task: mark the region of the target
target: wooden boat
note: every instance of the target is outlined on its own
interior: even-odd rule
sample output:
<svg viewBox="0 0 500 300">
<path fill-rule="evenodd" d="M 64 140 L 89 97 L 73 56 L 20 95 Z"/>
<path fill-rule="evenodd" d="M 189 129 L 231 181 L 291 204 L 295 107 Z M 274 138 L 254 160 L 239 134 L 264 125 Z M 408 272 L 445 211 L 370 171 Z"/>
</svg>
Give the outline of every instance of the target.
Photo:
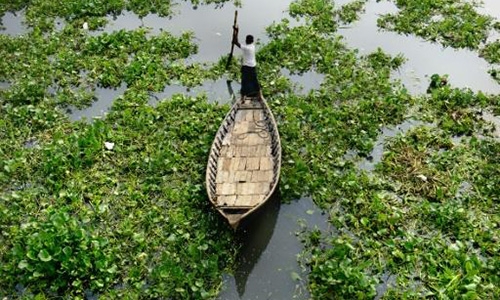
<svg viewBox="0 0 500 300">
<path fill-rule="evenodd" d="M 206 175 L 206 186 L 209 198 L 213 205 L 228 221 L 231 226 L 236 229 L 240 221 L 263 205 L 272 195 L 278 184 L 281 165 L 281 144 L 276 122 L 265 99 L 257 97 L 243 97 L 236 101 L 226 116 L 217 132 L 209 154 Z"/>
</svg>

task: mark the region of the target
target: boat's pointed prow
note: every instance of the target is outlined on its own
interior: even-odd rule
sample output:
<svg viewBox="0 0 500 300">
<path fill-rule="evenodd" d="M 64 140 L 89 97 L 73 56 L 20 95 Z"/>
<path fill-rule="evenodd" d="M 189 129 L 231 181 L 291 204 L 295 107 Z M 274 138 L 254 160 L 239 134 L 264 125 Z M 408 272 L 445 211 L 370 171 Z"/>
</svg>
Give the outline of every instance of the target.
<svg viewBox="0 0 500 300">
<path fill-rule="evenodd" d="M 231 220 L 231 218 L 228 218 L 229 223 L 232 228 L 236 231 L 238 229 L 240 222 L 240 218 L 239 218 L 236 220 Z"/>
</svg>

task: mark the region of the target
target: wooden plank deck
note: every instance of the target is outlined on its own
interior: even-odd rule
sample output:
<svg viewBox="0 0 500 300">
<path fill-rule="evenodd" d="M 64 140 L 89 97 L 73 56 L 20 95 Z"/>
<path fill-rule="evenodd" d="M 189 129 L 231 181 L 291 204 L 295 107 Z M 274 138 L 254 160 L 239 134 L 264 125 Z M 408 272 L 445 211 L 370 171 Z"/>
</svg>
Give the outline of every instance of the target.
<svg viewBox="0 0 500 300">
<path fill-rule="evenodd" d="M 270 191 L 273 174 L 273 162 L 271 154 L 271 139 L 268 129 L 262 126 L 267 126 L 262 108 L 258 103 L 251 102 L 242 107 L 238 111 L 235 117 L 235 123 L 233 127 L 224 138 L 217 167 L 216 187 L 217 201 L 217 206 L 228 207 L 252 207 L 258 204 L 264 200 Z"/>
</svg>

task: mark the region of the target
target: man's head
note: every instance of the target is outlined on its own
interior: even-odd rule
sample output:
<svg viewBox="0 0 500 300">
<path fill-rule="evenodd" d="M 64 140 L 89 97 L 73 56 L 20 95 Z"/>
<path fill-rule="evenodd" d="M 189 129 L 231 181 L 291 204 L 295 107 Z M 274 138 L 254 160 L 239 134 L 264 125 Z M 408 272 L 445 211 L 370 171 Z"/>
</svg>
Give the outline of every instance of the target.
<svg viewBox="0 0 500 300">
<path fill-rule="evenodd" d="M 246 38 L 245 42 L 247 43 L 245 44 L 252 44 L 254 41 L 254 37 L 251 35 L 247 35 Z"/>
</svg>

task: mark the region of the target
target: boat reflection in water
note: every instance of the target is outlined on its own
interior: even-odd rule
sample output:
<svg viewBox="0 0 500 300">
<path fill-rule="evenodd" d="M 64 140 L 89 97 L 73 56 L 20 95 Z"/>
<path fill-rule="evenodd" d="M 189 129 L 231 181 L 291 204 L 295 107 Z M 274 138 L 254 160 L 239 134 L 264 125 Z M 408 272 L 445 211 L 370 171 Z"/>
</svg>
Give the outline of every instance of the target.
<svg viewBox="0 0 500 300">
<path fill-rule="evenodd" d="M 244 295 L 248 277 L 264 251 L 267 247 L 274 231 L 280 207 L 280 202 L 279 192 L 275 192 L 268 202 L 255 213 L 242 222 L 240 228 L 237 232 L 237 238 L 241 244 L 241 248 L 237 258 L 237 268 L 234 275 L 238 293 L 241 298 Z"/>
<path fill-rule="evenodd" d="M 218 298 L 220 300 L 275 299 L 309 299 L 304 281 L 307 276 L 297 262 L 297 256 L 304 249 L 296 233 L 302 229 L 301 224 L 305 224 L 308 229 L 316 227 L 322 230 L 328 230 L 327 216 L 321 213 L 321 209 L 317 208 L 309 197 L 287 203 L 280 203 L 279 190 L 264 206 L 243 222 L 236 233 L 238 240 L 242 243 L 234 274 L 225 276 L 225 283 L 223 289 Z M 304 280 L 297 280 L 298 276 Z"/>
</svg>

